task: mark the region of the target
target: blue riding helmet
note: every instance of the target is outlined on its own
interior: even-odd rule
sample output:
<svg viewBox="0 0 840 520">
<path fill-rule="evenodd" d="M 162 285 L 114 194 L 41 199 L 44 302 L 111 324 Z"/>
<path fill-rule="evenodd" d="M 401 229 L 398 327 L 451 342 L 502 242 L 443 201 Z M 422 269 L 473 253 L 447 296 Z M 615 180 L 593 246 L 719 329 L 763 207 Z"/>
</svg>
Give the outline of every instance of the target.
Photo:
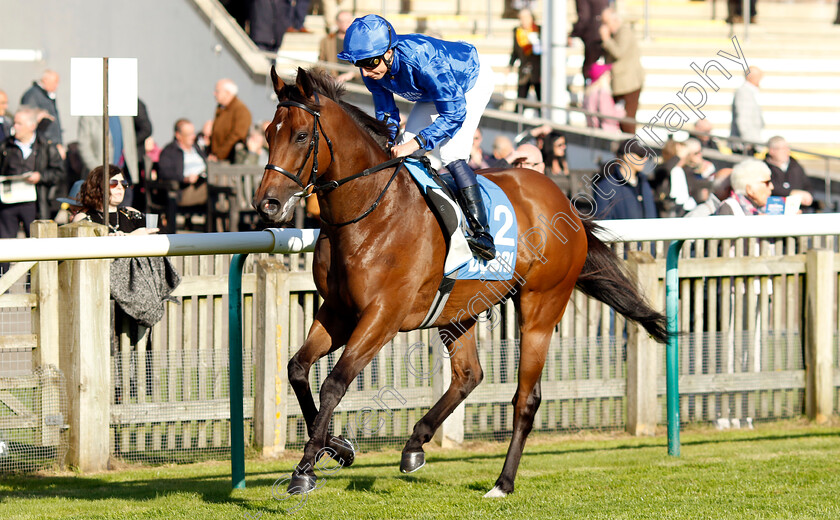
<svg viewBox="0 0 840 520">
<path fill-rule="evenodd" d="M 395 46 L 398 40 L 397 35 L 392 25 L 379 15 L 367 15 L 355 19 L 347 30 L 344 39 L 343 51 L 336 56 L 340 59 L 353 63 L 363 59 L 381 56 L 390 49 Z"/>
</svg>

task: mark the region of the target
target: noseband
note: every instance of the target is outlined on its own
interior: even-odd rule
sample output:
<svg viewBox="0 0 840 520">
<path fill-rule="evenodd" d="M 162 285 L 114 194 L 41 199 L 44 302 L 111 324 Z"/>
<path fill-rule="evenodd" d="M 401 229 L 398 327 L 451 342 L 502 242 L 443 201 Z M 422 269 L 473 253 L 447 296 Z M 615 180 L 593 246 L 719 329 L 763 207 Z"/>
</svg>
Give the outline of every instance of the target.
<svg viewBox="0 0 840 520">
<path fill-rule="evenodd" d="M 266 164 L 265 168 L 278 172 L 292 180 L 303 189 L 294 196 L 307 196 L 310 188 L 316 191 L 324 187 L 317 184 L 318 164 L 318 147 L 320 135 L 322 132 L 329 148 L 330 156 L 330 162 L 333 162 L 333 146 L 331 141 L 324 131 L 320 121 L 320 112 L 316 111 L 301 103 L 289 100 L 279 102 L 278 108 L 283 106 L 299 108 L 311 114 L 314 118 L 313 122 L 312 135 L 306 155 L 296 175 L 279 166 L 270 163 Z M 315 151 L 312 168 L 311 168 L 308 185 L 304 184 L 301 174 L 313 150 Z M 317 92 L 314 95 L 316 104 L 320 104 Z"/>
</svg>

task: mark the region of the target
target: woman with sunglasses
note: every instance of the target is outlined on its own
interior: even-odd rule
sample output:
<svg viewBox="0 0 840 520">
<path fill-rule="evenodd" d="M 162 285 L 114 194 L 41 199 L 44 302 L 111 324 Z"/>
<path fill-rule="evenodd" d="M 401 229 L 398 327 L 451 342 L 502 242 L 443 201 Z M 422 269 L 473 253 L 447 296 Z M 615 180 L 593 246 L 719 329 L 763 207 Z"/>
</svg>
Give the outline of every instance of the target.
<svg viewBox="0 0 840 520">
<path fill-rule="evenodd" d="M 354 20 L 345 34 L 343 50 L 337 57 L 360 68 L 364 83 L 373 96 L 376 118 L 387 122 L 391 130 L 391 141 L 397 144 L 390 149 L 393 157 L 409 156 L 419 151 L 423 153 L 439 148 L 440 158 L 453 177 L 459 189 L 458 201 L 466 215 L 472 231 L 468 243 L 475 253 L 487 260 L 495 258 L 495 249 L 488 225 L 486 212 L 480 196 L 475 173 L 468 165 L 474 132 L 494 90 L 494 78 L 490 65 L 481 61 L 474 46 L 468 43 L 444 41 L 420 34 L 397 35 L 392 25 L 379 15 L 368 15 Z M 401 118 L 394 100 L 394 93 L 416 103 L 406 121 L 404 133 L 398 136 Z"/>
<path fill-rule="evenodd" d="M 134 208 L 119 206 L 123 201 L 128 183 L 124 178 L 122 170 L 115 165 L 109 165 L 109 207 L 107 223 L 102 208 L 102 186 L 103 166 L 94 168 L 83 183 L 77 199 L 83 209 L 74 217 L 73 222 L 88 220 L 100 224 L 106 224 L 109 229 L 109 235 L 144 235 L 157 233 L 159 228 L 145 228 L 145 215 Z"/>
</svg>

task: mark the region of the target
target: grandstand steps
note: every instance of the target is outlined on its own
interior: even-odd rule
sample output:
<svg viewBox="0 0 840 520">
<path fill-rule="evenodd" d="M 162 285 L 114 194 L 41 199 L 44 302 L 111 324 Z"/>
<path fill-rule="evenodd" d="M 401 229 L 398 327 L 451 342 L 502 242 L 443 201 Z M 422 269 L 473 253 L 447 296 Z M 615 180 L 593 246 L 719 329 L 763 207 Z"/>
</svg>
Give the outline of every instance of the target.
<svg viewBox="0 0 840 520">
<path fill-rule="evenodd" d="M 680 103 L 675 95 L 689 82 L 699 80 L 690 67 L 691 63 L 702 66 L 713 58 L 723 64 L 733 76 L 727 80 L 713 71 L 721 89 L 716 93 L 707 88 L 708 98 L 702 111 L 715 126 L 715 133 L 725 137 L 729 131 L 732 95 L 743 81 L 736 64 L 717 56 L 718 50 L 733 54 L 732 34 L 736 36 L 748 63 L 762 68 L 765 72 L 760 101 L 764 108 L 767 136 L 782 134 L 796 145 L 834 151 L 840 140 L 840 36 L 840 26 L 830 24 L 836 14 L 836 2 L 775 2 L 763 0 L 758 4 L 758 23 L 749 25 L 747 40 L 743 24 L 730 25 L 724 22 L 726 2 L 718 0 L 714 21 L 710 2 L 693 2 L 686 0 L 650 1 L 650 39 L 644 39 L 644 0 L 624 0 L 617 3 L 622 17 L 633 25 L 642 51 L 647 80 L 640 101 L 639 120 L 647 121 L 668 102 Z M 493 13 L 488 38 L 486 2 L 472 2 L 485 8 L 476 10 L 463 2 L 461 14 L 455 13 L 458 2 L 414 2 L 412 15 L 396 14 L 400 2 L 386 2 L 386 14 L 400 32 L 414 32 L 419 27 L 448 39 L 463 39 L 472 43 L 490 60 L 497 74 L 497 91 L 509 98 L 515 97 L 516 77 L 507 67 L 512 43 L 512 31 L 518 20 L 500 18 L 502 2 L 490 2 Z M 317 56 L 317 44 L 324 30 L 323 17 L 310 15 L 306 23 L 312 34 L 287 34 L 280 54 L 312 62 Z M 573 95 L 582 96 L 583 80 L 580 70 L 582 47 L 580 40 L 573 40 L 573 45 L 567 48 L 567 81 Z M 574 0 L 568 2 L 569 29 L 576 18 Z M 370 12 L 379 12 L 382 2 L 360 2 L 359 9 L 369 3 Z M 697 117 L 681 105 L 694 121 Z M 582 118 L 572 117 L 573 122 L 583 122 Z"/>
</svg>

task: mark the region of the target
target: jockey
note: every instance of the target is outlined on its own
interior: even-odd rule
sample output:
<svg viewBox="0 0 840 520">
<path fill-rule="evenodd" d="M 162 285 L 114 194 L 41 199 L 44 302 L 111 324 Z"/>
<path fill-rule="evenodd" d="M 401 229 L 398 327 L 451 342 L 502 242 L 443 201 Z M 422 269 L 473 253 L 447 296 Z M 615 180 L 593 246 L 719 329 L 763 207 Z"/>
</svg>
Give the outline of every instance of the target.
<svg viewBox="0 0 840 520">
<path fill-rule="evenodd" d="M 390 149 L 393 157 L 409 156 L 420 150 L 424 153 L 438 147 L 442 162 L 453 176 L 459 191 L 458 200 L 473 233 L 467 240 L 472 250 L 486 260 L 494 259 L 496 251 L 489 229 L 486 212 L 481 199 L 475 173 L 468 165 L 473 136 L 494 89 L 494 80 L 490 65 L 480 62 L 476 47 L 464 42 L 449 42 L 418 34 L 397 35 L 392 25 L 379 15 L 368 15 L 354 20 L 345 34 L 343 51 L 337 57 L 360 67 L 364 83 L 373 96 L 377 118 L 387 122 L 391 130 L 391 141 L 398 144 Z M 405 130 L 397 143 L 400 115 L 393 96 L 394 92 L 415 104 L 406 121 Z"/>
</svg>

